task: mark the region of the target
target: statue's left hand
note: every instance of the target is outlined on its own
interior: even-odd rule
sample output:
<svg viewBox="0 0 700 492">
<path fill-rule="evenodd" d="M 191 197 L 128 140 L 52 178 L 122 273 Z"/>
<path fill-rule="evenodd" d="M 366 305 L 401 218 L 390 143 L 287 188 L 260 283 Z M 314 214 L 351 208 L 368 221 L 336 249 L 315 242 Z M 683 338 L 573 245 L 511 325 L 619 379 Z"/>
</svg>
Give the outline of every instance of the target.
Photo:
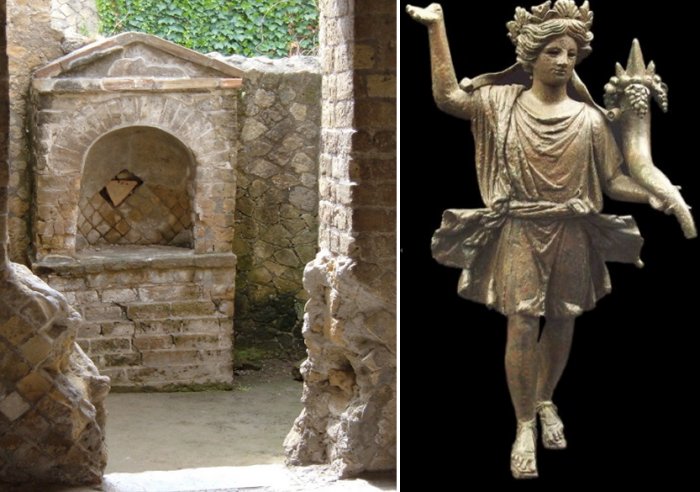
<svg viewBox="0 0 700 492">
<path fill-rule="evenodd" d="M 671 206 L 669 206 L 668 202 L 656 196 L 657 195 L 650 194 L 649 199 L 649 203 L 651 207 L 666 214 L 666 215 L 670 215 L 673 211 Z"/>
<path fill-rule="evenodd" d="M 586 202 L 578 198 L 574 198 L 567 201 L 566 204 L 569 209 L 577 215 L 583 216 L 588 214 L 592 211 L 590 206 Z"/>
</svg>

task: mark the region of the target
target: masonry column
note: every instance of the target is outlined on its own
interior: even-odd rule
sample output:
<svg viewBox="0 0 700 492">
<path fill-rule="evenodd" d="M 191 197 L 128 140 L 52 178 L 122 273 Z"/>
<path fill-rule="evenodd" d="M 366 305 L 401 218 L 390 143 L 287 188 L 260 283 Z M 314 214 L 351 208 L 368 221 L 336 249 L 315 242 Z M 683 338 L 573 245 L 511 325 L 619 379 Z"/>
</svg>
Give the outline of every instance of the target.
<svg viewBox="0 0 700 492">
<path fill-rule="evenodd" d="M 72 484 L 95 484 L 100 482 L 106 463 L 104 440 L 105 413 L 103 401 L 109 389 L 109 378 L 100 376 L 94 365 L 74 342 L 80 317 L 67 303 L 63 296 L 49 287 L 24 267 L 7 261 L 7 211 L 9 171 L 8 162 L 9 109 L 8 80 L 8 61 L 6 37 L 6 1 L 0 2 L 0 336 L 0 490 L 7 489 L 2 484 L 8 482 L 31 484 L 58 482 Z M 20 125 L 16 130 L 22 133 L 24 128 Z"/>
<path fill-rule="evenodd" d="M 10 99 L 9 104 L 8 153 L 9 158 L 8 205 L 8 253 L 13 261 L 27 264 L 30 245 L 29 218 L 31 206 L 31 193 L 29 169 L 29 135 L 27 131 L 27 104 L 31 74 L 34 69 L 62 55 L 61 43 L 62 34 L 51 27 L 51 8 L 52 0 L 7 0 L 7 45 Z"/>
<path fill-rule="evenodd" d="M 321 2 L 320 37 L 323 74 L 322 92 L 323 96 L 319 190 L 319 254 L 305 268 L 304 283 L 310 295 L 306 308 L 303 332 L 308 350 L 308 359 L 303 365 L 305 407 L 285 442 L 289 464 L 329 463 L 342 477 L 372 470 L 395 469 L 396 437 L 396 212 L 395 205 L 396 165 L 395 0 L 326 0 Z"/>
<path fill-rule="evenodd" d="M 7 144 L 9 117 L 8 74 L 6 28 L 6 7 L 5 0 L 0 1 L 0 276 L 4 276 L 7 271 L 7 203 L 8 193 L 7 189 L 9 176 Z"/>
</svg>

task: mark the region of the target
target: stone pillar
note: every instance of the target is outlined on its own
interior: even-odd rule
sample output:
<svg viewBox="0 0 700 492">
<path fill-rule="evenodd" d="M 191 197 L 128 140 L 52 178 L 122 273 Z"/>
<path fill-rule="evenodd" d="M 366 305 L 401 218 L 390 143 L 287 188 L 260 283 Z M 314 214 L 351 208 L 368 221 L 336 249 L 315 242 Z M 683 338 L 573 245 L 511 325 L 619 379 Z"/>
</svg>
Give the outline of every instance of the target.
<svg viewBox="0 0 700 492">
<path fill-rule="evenodd" d="M 9 174 L 7 146 L 8 146 L 9 120 L 9 104 L 8 85 L 9 81 L 7 55 L 6 24 L 6 8 L 5 1 L 2 0 L 0 7 L 0 276 L 3 276 L 8 267 L 7 262 L 7 206 L 8 192 L 7 188 L 8 184 Z"/>
<path fill-rule="evenodd" d="M 309 357 L 302 367 L 305 382 L 303 399 L 305 407 L 287 438 L 285 445 L 289 464 L 329 463 L 342 477 L 368 471 L 394 469 L 396 449 L 396 291 L 395 129 L 396 125 L 395 48 L 395 0 L 326 0 L 321 2 L 320 36 L 323 71 L 323 96 L 319 193 L 319 254 L 305 269 L 304 284 L 311 297 L 306 307 L 303 331 Z"/>
<path fill-rule="evenodd" d="M 109 378 L 100 376 L 95 366 L 75 342 L 80 316 L 67 303 L 63 295 L 52 289 L 22 265 L 11 263 L 6 276 L 0 280 L 0 482 L 88 484 L 99 483 L 106 464 L 106 449 L 104 445 L 105 414 L 103 401 L 109 389 Z"/>
<path fill-rule="evenodd" d="M 74 342 L 80 317 L 67 303 L 63 296 L 49 287 L 23 266 L 11 263 L 6 259 L 8 181 L 12 175 L 7 166 L 9 123 L 8 70 L 5 29 L 5 0 L 0 3 L 0 148 L 0 489 L 5 490 L 1 482 L 35 483 L 58 482 L 72 484 L 99 484 L 106 462 L 106 450 L 104 444 L 105 411 L 102 403 L 109 389 L 109 379 L 99 375 L 96 368 Z M 22 133 L 23 126 L 14 129 Z"/>
<path fill-rule="evenodd" d="M 34 69 L 62 55 L 61 44 L 62 34 L 51 27 L 51 0 L 8 0 L 7 5 L 7 53 L 8 57 L 10 102 L 9 111 L 9 156 L 8 219 L 9 239 L 8 248 L 11 260 L 27 264 L 30 243 L 29 224 L 31 198 L 29 166 L 29 140 L 27 130 L 27 104 L 31 74 Z"/>
</svg>

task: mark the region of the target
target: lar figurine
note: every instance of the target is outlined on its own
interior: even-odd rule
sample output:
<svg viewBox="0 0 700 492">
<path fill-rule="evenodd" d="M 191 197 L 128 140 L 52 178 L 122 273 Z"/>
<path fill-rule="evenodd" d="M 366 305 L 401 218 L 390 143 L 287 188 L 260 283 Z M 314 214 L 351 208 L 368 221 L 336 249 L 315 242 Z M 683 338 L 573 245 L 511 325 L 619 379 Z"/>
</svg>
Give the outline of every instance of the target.
<svg viewBox="0 0 700 492">
<path fill-rule="evenodd" d="M 564 427 L 552 398 L 570 354 L 575 319 L 612 290 L 605 262 L 616 261 L 642 265 L 639 255 L 643 241 L 632 217 L 602 214 L 603 193 L 616 200 L 651 204 L 654 208 L 676 216 L 686 237 L 696 237 L 694 221 L 679 191 L 653 163 L 650 148 L 650 101 L 652 97 L 666 110 L 668 89 L 655 72 L 654 63 L 645 66 L 638 41 L 634 40 L 626 69 L 617 64 L 616 74 L 605 87 L 605 109 L 597 105 L 573 68 L 591 53 L 593 14 L 587 1 L 578 7 L 573 0 L 548 1 L 531 9 L 517 8 L 514 19 L 506 25 L 518 60 L 507 70 L 457 82 L 446 35 L 443 10 L 438 3 L 425 8 L 406 6 L 409 16 L 428 27 L 430 46 L 433 95 L 439 109 L 456 117 L 470 120 L 475 141 L 478 184 L 486 209 L 447 209 L 432 242 L 433 257 L 440 263 L 463 270 L 458 287 L 459 295 L 497 310 L 507 317 L 506 376 L 517 421 L 516 435 L 511 454 L 511 472 L 516 479 L 538 477 L 536 456 L 537 416 L 544 448 L 557 450 L 567 448 Z M 540 318 L 546 320 L 540 335 Z"/>
</svg>

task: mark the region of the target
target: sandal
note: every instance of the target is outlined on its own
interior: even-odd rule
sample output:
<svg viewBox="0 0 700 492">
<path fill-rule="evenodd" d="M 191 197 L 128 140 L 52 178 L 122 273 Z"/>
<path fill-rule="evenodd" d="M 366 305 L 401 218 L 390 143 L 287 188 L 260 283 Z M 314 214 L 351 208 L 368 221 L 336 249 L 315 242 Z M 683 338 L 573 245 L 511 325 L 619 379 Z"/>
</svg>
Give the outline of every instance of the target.
<svg viewBox="0 0 700 492">
<path fill-rule="evenodd" d="M 536 418 L 528 421 L 519 421 L 517 425 L 516 438 L 512 448 L 511 457 L 511 471 L 514 478 L 518 479 L 537 478 L 538 476 L 536 458 L 536 442 L 537 438 L 536 423 Z"/>
<path fill-rule="evenodd" d="M 564 434 L 564 426 L 557 412 L 557 408 L 552 401 L 541 401 L 536 405 L 536 410 L 539 417 L 542 435 L 542 441 L 543 445 L 546 449 L 557 450 L 566 449 L 567 443 Z"/>
</svg>

